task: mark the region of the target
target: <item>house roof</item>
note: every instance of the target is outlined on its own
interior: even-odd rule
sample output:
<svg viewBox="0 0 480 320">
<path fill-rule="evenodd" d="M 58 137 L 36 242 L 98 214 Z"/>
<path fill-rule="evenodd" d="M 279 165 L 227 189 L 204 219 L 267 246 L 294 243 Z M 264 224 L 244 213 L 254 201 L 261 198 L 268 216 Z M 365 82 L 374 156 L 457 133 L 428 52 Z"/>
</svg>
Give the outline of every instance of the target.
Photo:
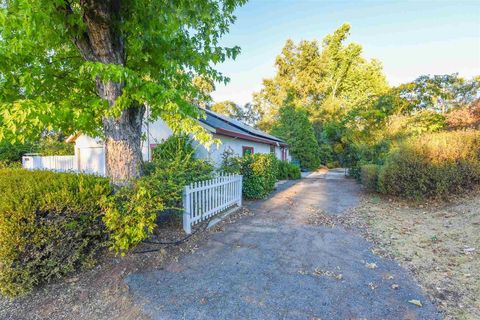
<svg viewBox="0 0 480 320">
<path fill-rule="evenodd" d="M 285 141 L 281 139 L 254 128 L 240 121 L 236 120 L 206 109 L 202 109 L 206 114 L 206 118 L 200 118 L 199 121 L 213 129 L 215 134 L 251 141 L 273 145 L 285 146 L 287 145 Z M 82 134 L 80 133 L 73 134 L 66 139 L 66 142 L 71 143 L 75 143 L 76 139 Z"/>
<path fill-rule="evenodd" d="M 215 129 L 216 134 L 257 142 L 273 145 L 279 145 L 284 146 L 287 144 L 283 140 L 274 136 L 254 128 L 238 120 L 230 118 L 207 109 L 203 109 L 206 114 L 206 118 L 199 119 L 199 121 Z"/>
</svg>

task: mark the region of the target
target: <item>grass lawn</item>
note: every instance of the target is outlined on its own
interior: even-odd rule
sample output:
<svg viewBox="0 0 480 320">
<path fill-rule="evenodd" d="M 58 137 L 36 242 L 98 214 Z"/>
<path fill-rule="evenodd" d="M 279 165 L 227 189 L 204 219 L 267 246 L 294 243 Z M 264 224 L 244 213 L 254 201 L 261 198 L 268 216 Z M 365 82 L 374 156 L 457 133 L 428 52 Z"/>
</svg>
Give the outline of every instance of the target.
<svg viewBox="0 0 480 320">
<path fill-rule="evenodd" d="M 377 251 L 395 259 L 402 265 L 411 271 L 414 276 L 430 297 L 445 314 L 445 319 L 480 319 L 480 191 L 452 200 L 448 203 L 431 201 L 427 202 L 415 202 L 393 199 L 371 195 L 366 196 L 361 206 L 357 208 L 353 214 L 365 227 L 366 236 L 375 242 Z"/>
</svg>

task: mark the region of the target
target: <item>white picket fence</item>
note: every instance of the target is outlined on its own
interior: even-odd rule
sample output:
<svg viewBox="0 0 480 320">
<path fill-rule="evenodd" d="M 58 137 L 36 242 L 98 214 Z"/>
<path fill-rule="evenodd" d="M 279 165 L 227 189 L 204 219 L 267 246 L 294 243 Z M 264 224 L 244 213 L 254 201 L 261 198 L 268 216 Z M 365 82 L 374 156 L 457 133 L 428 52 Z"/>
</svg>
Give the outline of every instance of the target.
<svg viewBox="0 0 480 320">
<path fill-rule="evenodd" d="M 213 179 L 190 184 L 184 187 L 183 196 L 183 207 L 184 211 L 183 218 L 183 227 L 186 233 L 190 235 L 192 226 L 212 216 L 237 205 L 240 207 L 242 206 L 242 175 L 221 175 Z"/>
<path fill-rule="evenodd" d="M 28 156 L 24 156 L 22 159 L 22 164 L 23 168 L 31 170 L 48 170 L 61 172 L 65 172 L 76 171 L 75 156 L 43 156 L 32 155 Z"/>
</svg>

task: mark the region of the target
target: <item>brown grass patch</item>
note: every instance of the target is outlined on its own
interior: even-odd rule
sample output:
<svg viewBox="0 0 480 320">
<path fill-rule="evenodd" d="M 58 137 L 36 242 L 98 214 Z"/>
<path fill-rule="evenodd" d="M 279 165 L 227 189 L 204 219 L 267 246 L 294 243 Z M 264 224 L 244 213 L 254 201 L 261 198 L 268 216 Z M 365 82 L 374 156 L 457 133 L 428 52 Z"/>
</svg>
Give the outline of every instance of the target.
<svg viewBox="0 0 480 320">
<path fill-rule="evenodd" d="M 371 195 L 366 195 L 361 205 L 349 215 L 351 219 L 356 220 L 363 230 L 366 237 L 373 241 L 376 245 L 375 252 L 393 257 L 401 264 L 410 270 L 429 296 L 445 314 L 445 319 L 480 319 L 480 191 L 469 195 L 451 200 L 447 203 L 434 201 L 417 203 Z"/>
</svg>

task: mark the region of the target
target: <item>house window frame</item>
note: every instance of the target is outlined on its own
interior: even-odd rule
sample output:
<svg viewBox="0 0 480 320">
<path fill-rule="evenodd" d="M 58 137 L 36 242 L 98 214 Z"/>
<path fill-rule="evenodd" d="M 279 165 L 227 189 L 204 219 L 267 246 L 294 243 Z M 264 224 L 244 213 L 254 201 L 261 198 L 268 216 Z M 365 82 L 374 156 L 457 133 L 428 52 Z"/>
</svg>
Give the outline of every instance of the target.
<svg viewBox="0 0 480 320">
<path fill-rule="evenodd" d="M 242 146 L 242 156 L 245 156 L 246 154 L 245 152 L 248 150 L 250 150 L 250 155 L 253 155 L 254 153 L 254 147 L 250 146 Z"/>
</svg>

